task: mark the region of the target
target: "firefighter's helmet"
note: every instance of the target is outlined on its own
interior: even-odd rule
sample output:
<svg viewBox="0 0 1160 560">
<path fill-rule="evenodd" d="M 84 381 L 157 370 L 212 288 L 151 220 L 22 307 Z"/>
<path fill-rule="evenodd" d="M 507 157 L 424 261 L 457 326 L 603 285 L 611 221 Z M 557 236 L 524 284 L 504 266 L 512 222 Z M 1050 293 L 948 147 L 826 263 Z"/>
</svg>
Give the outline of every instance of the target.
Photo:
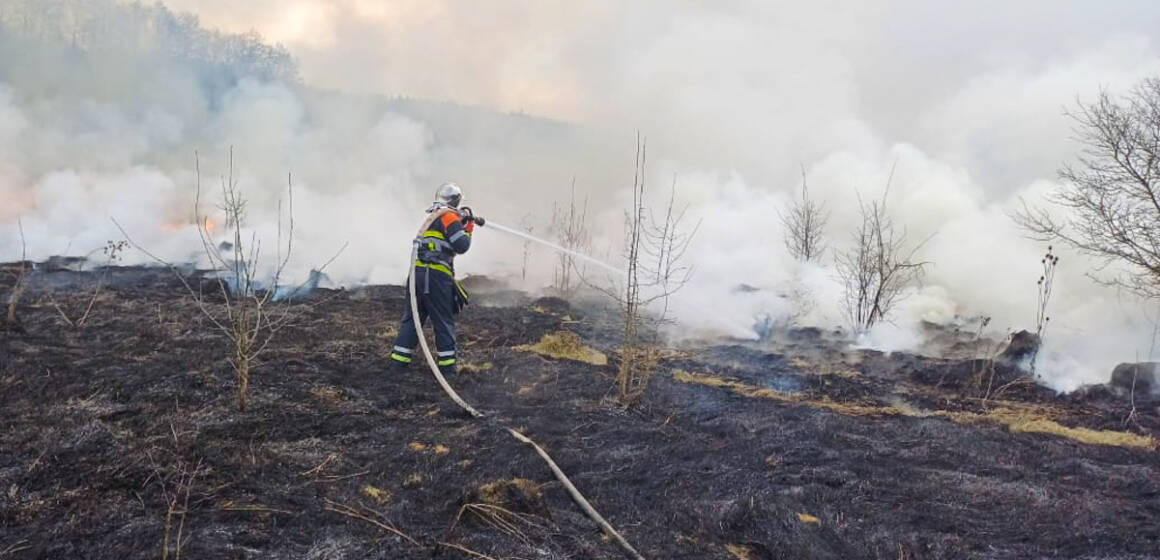
<svg viewBox="0 0 1160 560">
<path fill-rule="evenodd" d="M 462 197 L 462 190 L 455 182 L 448 182 L 441 185 L 436 191 L 435 202 L 445 204 L 456 209 L 459 205 Z"/>
</svg>

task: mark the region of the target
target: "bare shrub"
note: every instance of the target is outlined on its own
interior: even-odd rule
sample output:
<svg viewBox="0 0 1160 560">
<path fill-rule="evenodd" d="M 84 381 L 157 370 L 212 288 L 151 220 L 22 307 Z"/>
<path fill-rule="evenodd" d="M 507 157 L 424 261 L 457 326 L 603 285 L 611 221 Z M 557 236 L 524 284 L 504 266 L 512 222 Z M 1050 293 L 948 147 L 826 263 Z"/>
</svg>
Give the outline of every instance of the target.
<svg viewBox="0 0 1160 560">
<path fill-rule="evenodd" d="M 866 203 L 859 197 L 861 221 L 858 227 L 853 233 L 853 247 L 834 255 L 837 273 L 844 287 L 843 306 L 848 322 L 855 333 L 865 332 L 887 317 L 904 295 L 905 290 L 921 279 L 928 263 L 915 260 L 916 254 L 925 242 L 908 248 L 906 229 L 897 229 L 887 210 L 888 185 L 881 199 Z"/>
<path fill-rule="evenodd" d="M 810 198 L 806 174 L 803 166 L 802 178 L 801 198 L 793 203 L 787 213 L 779 215 L 785 231 L 784 243 L 791 256 L 800 261 L 810 262 L 819 260 L 827 249 L 823 235 L 830 215 L 824 204 Z"/>
<path fill-rule="evenodd" d="M 95 304 L 107 282 L 107 278 L 112 264 L 120 260 L 120 253 L 128 246 L 128 242 L 123 240 L 116 241 L 110 240 L 101 248 L 93 251 L 88 255 L 90 256 L 98 251 L 102 252 L 105 258 L 102 268 L 95 285 L 89 293 L 86 304 L 83 309 L 78 311 L 74 319 L 56 299 L 51 299 L 53 306 L 61 317 L 71 328 L 83 328 L 93 310 Z"/>
<path fill-rule="evenodd" d="M 1062 211 L 1062 216 L 1052 215 L 1047 208 L 1031 208 L 1025 203 L 1014 219 L 1034 238 L 1060 242 L 1109 264 L 1124 265 L 1124 270 L 1111 276 L 1096 277 L 1097 281 L 1122 287 L 1146 297 L 1160 297 L 1160 78 L 1149 78 L 1120 99 L 1114 99 L 1104 90 L 1094 103 L 1080 105 L 1070 116 L 1075 124 L 1074 135 L 1083 147 L 1076 163 L 1063 166 L 1059 173 L 1062 185 L 1048 196 L 1049 206 Z"/>
<path fill-rule="evenodd" d="M 282 200 L 278 204 L 278 221 L 275 259 L 272 271 L 264 282 L 260 277 L 262 268 L 261 240 L 255 234 L 243 235 L 247 202 L 234 177 L 233 149 L 230 148 L 228 175 L 221 178 L 222 199 L 217 208 L 226 216 L 225 226 L 232 237 L 231 241 L 219 244 L 215 241 L 211 223 L 201 207 L 201 184 L 200 159 L 196 161 L 197 186 L 194 219 L 214 279 L 223 301 L 222 305 L 209 305 L 201 290 L 194 288 L 175 266 L 145 250 L 121 228 L 130 244 L 155 260 L 171 268 L 198 305 L 201 312 L 230 342 L 231 354 L 229 361 L 236 375 L 238 409 L 247 409 L 250 374 L 261 356 L 282 329 L 291 324 L 307 307 L 292 304 L 298 288 L 276 295 L 293 250 L 294 221 L 293 216 L 293 182 L 289 175 L 287 182 L 287 230 L 283 233 Z M 332 258 L 314 271 L 320 274 L 345 248 L 345 244 Z"/>
<path fill-rule="evenodd" d="M 583 253 L 589 249 L 591 238 L 586 223 L 588 201 L 586 197 L 579 206 L 576 200 L 575 181 L 573 177 L 567 208 L 553 204 L 553 224 L 556 224 L 555 237 L 560 246 L 570 251 Z M 553 286 L 557 292 L 566 295 L 571 294 L 577 286 L 576 280 L 582 277 L 583 270 L 576 265 L 573 255 L 561 252 L 558 257 Z M 526 263 L 527 247 L 525 243 L 525 261 Z"/>
<path fill-rule="evenodd" d="M 665 318 L 668 308 L 668 299 L 688 282 L 694 269 L 684 263 L 683 258 L 699 225 L 687 230 L 682 224 L 687 208 L 678 210 L 676 206 L 676 183 L 675 178 L 663 218 L 652 214 L 645 201 L 647 156 L 646 143 L 638 136 L 634 174 L 632 207 L 626 212 L 624 253 L 627 269 L 621 281 L 611 281 L 611 287 L 594 286 L 615 301 L 621 309 L 622 335 L 617 381 L 619 402 L 626 406 L 633 404 L 644 394 L 658 363 L 660 352 L 648 341 Z M 654 321 L 648 322 L 645 317 L 647 306 L 658 301 L 664 301 L 664 308 Z"/>
<path fill-rule="evenodd" d="M 181 432 L 170 421 L 168 438 L 171 444 L 171 448 L 156 448 L 147 450 L 145 454 L 152 472 L 144 484 L 155 483 L 158 488 L 164 501 L 165 511 L 163 530 L 161 559 L 166 560 L 170 559 L 180 560 L 188 540 L 185 531 L 187 519 L 190 509 L 190 500 L 197 478 L 208 471 L 200 459 L 195 462 L 185 459 L 182 454 Z"/>
</svg>

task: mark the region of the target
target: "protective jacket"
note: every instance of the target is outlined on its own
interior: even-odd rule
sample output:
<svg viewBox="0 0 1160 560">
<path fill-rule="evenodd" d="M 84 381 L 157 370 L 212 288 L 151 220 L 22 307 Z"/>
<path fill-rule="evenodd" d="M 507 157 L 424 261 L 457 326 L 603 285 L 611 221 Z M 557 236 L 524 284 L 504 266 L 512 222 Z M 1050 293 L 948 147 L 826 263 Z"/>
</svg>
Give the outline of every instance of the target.
<svg viewBox="0 0 1160 560">
<path fill-rule="evenodd" d="M 457 361 L 454 315 L 467 303 L 469 297 L 454 278 L 454 256 L 469 251 L 474 223 L 460 215 L 455 209 L 443 206 L 436 206 L 429 210 L 436 213 L 429 226 L 415 241 L 418 247 L 413 278 L 415 283 L 420 326 L 425 324 L 430 317 L 435 334 L 438 366 L 446 373 L 454 372 Z M 410 298 L 406 298 L 405 309 L 390 358 L 399 364 L 410 364 L 414 359 L 414 350 L 418 343 L 414 314 L 410 304 Z"/>
</svg>

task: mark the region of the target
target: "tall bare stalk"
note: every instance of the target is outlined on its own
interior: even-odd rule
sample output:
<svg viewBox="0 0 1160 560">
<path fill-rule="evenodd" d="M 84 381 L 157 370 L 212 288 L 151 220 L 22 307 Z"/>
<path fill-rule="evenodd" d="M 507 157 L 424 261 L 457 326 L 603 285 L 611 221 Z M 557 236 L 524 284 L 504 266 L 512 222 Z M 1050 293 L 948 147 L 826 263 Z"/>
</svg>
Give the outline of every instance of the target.
<svg viewBox="0 0 1160 560">
<path fill-rule="evenodd" d="M 27 266 L 27 261 L 26 240 L 22 222 L 22 218 L 18 217 L 17 221 L 21 244 L 21 254 L 20 267 L 12 291 L 9 296 L 6 318 L 6 328 L 10 330 L 18 327 L 18 320 L 16 311 L 20 300 L 26 288 Z"/>
</svg>

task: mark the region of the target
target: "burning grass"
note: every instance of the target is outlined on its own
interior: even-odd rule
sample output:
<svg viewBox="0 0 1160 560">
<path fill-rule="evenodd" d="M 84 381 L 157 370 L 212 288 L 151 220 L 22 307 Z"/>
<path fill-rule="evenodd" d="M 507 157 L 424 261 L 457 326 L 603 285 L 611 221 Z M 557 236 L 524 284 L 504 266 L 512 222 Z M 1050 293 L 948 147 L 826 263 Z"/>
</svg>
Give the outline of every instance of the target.
<svg viewBox="0 0 1160 560">
<path fill-rule="evenodd" d="M 577 361 L 597 366 L 607 365 L 608 361 L 607 356 L 597 350 L 585 345 L 577 334 L 569 331 L 561 331 L 556 333 L 544 334 L 538 344 L 518 346 L 514 350 L 534 353 L 553 358 Z"/>
</svg>

